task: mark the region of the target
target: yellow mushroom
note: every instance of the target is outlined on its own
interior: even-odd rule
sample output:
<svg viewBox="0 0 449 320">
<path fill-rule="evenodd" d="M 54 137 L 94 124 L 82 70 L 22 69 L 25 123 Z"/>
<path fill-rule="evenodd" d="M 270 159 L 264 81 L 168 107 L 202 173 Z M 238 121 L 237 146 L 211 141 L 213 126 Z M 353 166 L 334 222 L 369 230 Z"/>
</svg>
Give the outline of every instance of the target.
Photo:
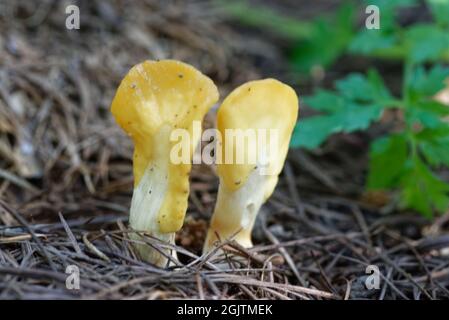
<svg viewBox="0 0 449 320">
<path fill-rule="evenodd" d="M 143 232 L 170 244 L 174 243 L 175 232 L 182 227 L 188 203 L 189 185 L 189 176 L 192 156 L 200 137 L 193 134 L 193 121 L 201 121 L 210 108 L 218 99 L 218 90 L 211 80 L 193 67 L 187 64 L 172 60 L 146 61 L 133 67 L 119 85 L 111 106 L 111 111 L 117 122 L 132 139 L 134 143 L 133 165 L 134 181 L 134 188 L 130 211 L 130 225 L 132 229 Z M 174 129 L 185 130 L 189 133 L 188 163 L 174 163 L 170 157 L 172 149 L 177 142 L 172 139 L 171 135 Z M 141 258 L 158 266 L 166 266 L 167 258 L 150 246 L 142 244 L 136 244 L 137 251 Z M 132 238 L 136 240 L 142 239 L 135 233 Z M 169 254 L 171 250 L 167 249 L 163 254 Z"/>
<path fill-rule="evenodd" d="M 257 214 L 260 208 L 273 192 L 284 164 L 287 153 L 292 132 L 296 122 L 299 108 L 297 95 L 292 88 L 274 79 L 266 79 L 246 83 L 233 91 L 224 101 L 218 111 L 217 123 L 219 147 L 217 149 L 217 171 L 220 181 L 217 201 L 204 247 L 203 252 L 209 252 L 218 240 L 225 240 L 235 235 L 234 240 L 245 247 L 252 247 L 251 234 Z M 242 134 L 244 144 L 242 145 Z M 237 138 L 241 139 L 239 144 Z"/>
</svg>

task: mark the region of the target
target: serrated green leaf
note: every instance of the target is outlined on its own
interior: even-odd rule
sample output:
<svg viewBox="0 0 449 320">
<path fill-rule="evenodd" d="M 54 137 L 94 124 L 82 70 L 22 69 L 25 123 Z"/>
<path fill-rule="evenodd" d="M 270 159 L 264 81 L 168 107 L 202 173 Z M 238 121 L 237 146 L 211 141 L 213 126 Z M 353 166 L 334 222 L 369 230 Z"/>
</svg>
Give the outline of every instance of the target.
<svg viewBox="0 0 449 320">
<path fill-rule="evenodd" d="M 405 30 L 404 40 L 405 38 L 405 44 L 408 48 L 410 62 L 415 63 L 420 63 L 428 61 L 434 61 L 442 56 L 449 46 L 449 33 L 435 25 L 429 24 L 418 24 L 412 26 Z"/>
<path fill-rule="evenodd" d="M 407 174 L 405 174 L 402 180 L 401 202 L 403 206 L 417 210 L 429 218 L 432 217 L 435 212 L 444 212 L 449 207 L 449 185 L 435 176 L 424 163 L 417 158 L 414 158 L 411 162 Z"/>
<path fill-rule="evenodd" d="M 345 102 L 343 98 L 331 91 L 327 90 L 319 89 L 314 95 L 305 97 L 303 98 L 303 102 L 308 106 L 316 110 L 326 112 L 335 112 L 343 107 Z"/>
<path fill-rule="evenodd" d="M 314 21 L 310 32 L 310 36 L 308 40 L 302 41 L 291 50 L 289 57 L 293 65 L 299 70 L 309 72 L 311 68 L 316 66 L 327 67 L 331 65 L 337 58 L 341 56 L 346 49 L 354 34 L 354 10 L 352 5 L 348 4 L 340 7 L 335 17 L 327 18 L 320 18 Z"/>
<path fill-rule="evenodd" d="M 425 129 L 415 135 L 418 140 L 418 141 L 431 140 L 437 138 L 442 138 L 448 136 L 449 136 L 449 124 L 447 123 L 442 122 L 440 126 L 436 128 L 432 129 L 425 128 Z"/>
<path fill-rule="evenodd" d="M 449 137 L 432 141 L 426 141 L 420 144 L 420 149 L 428 163 L 434 166 L 438 166 L 442 165 L 449 166 L 449 152 L 448 148 L 449 144 Z"/>
<path fill-rule="evenodd" d="M 380 118 L 382 111 L 385 106 L 383 102 L 389 99 L 390 95 L 379 75 L 375 71 L 370 71 L 367 77 L 360 74 L 352 74 L 336 83 L 338 94 L 327 90 L 319 90 L 315 95 L 304 98 L 304 102 L 309 106 L 318 111 L 324 112 L 324 114 L 304 119 L 302 119 L 295 130 L 291 144 L 292 147 L 302 147 L 311 149 L 317 147 L 326 140 L 329 135 L 342 132 L 347 133 L 368 128 L 370 124 Z"/>
<path fill-rule="evenodd" d="M 335 124 L 334 119 L 329 117 L 323 116 L 316 116 L 310 118 L 302 119 L 297 125 L 294 130 L 291 140 L 290 146 L 293 148 L 301 148 L 312 149 L 316 148 L 322 144 L 328 137 L 331 134 Z"/>
<path fill-rule="evenodd" d="M 430 99 L 424 99 L 420 101 L 417 105 L 420 109 L 421 108 L 438 115 L 443 118 L 449 115 L 449 106 L 448 106 L 437 101 L 432 98 L 428 98 Z"/>
<path fill-rule="evenodd" d="M 394 34 L 390 34 L 383 31 L 384 29 L 376 30 L 378 29 L 366 29 L 360 31 L 353 39 L 350 44 L 348 49 L 351 53 L 367 55 L 375 52 L 379 50 L 390 48 L 397 42 L 397 38 Z"/>
<path fill-rule="evenodd" d="M 340 94 L 350 100 L 357 101 L 366 102 L 384 100 L 388 100 L 391 96 L 383 81 L 376 71 L 370 70 L 367 77 L 361 74 L 351 74 L 344 79 L 340 80 L 336 82 L 336 87 Z"/>
<path fill-rule="evenodd" d="M 434 129 L 426 128 L 420 133 L 416 135 L 418 146 L 419 149 L 429 164 L 435 166 L 445 165 L 445 166 L 449 167 L 449 125 L 445 123 L 441 123 L 438 127 Z"/>
<path fill-rule="evenodd" d="M 442 121 L 441 115 L 430 108 L 426 108 L 426 104 L 419 104 L 410 106 L 406 113 L 406 122 L 411 125 L 419 124 L 426 128 L 436 128 L 440 126 Z"/>
<path fill-rule="evenodd" d="M 347 133 L 359 130 L 367 129 L 371 123 L 379 118 L 383 109 L 381 106 L 375 105 L 359 105 L 352 103 L 347 103 L 349 104 L 334 113 L 325 115 L 321 115 L 307 118 L 300 121 L 295 129 L 291 142 L 291 147 L 301 147 L 311 149 L 318 147 L 320 145 L 332 134 L 343 132 Z"/>
<path fill-rule="evenodd" d="M 333 133 L 342 132 L 348 133 L 359 130 L 365 130 L 370 126 L 372 122 L 378 120 L 380 117 L 384 106 L 374 104 L 368 105 L 364 105 L 352 103 L 347 106 L 344 110 L 335 114 L 335 123 L 339 123 L 334 127 L 336 128 Z"/>
<path fill-rule="evenodd" d="M 445 87 L 445 81 L 449 76 L 449 68 L 439 65 L 435 65 L 427 72 L 424 67 L 420 66 L 414 69 L 408 80 L 408 86 L 410 93 L 415 101 L 421 98 L 428 98 L 434 95 L 438 92 Z"/>
<path fill-rule="evenodd" d="M 372 143 L 370 151 L 370 163 L 369 172 L 367 180 L 367 186 L 371 189 L 386 189 L 396 187 L 398 184 L 406 162 L 408 157 L 408 149 L 406 137 L 403 135 L 392 135 L 390 136 L 378 139 Z"/>
<path fill-rule="evenodd" d="M 336 82 L 336 87 L 340 94 L 346 98 L 351 100 L 360 101 L 371 101 L 375 93 L 373 87 L 365 76 L 361 74 L 351 74 L 343 79 Z"/>
</svg>

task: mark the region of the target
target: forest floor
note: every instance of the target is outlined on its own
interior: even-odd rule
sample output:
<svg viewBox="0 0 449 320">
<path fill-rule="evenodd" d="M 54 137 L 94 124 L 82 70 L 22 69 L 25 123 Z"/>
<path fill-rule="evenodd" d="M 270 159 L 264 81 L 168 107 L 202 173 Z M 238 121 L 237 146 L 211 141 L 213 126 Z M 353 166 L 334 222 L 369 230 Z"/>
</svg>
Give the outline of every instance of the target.
<svg viewBox="0 0 449 320">
<path fill-rule="evenodd" d="M 189 209 L 184 227 L 177 237 L 179 261 L 170 269 L 159 269 L 137 259 L 128 239 L 127 219 L 132 192 L 132 143 L 114 122 L 109 111 L 110 103 L 120 80 L 133 65 L 146 59 L 173 58 L 193 64 L 215 81 L 223 96 L 238 85 L 246 81 L 270 76 L 291 83 L 301 95 L 309 93 L 316 83 L 296 85 L 283 52 L 286 42 L 265 33 L 247 29 L 224 17 L 220 9 L 207 2 L 140 1 L 128 6 L 122 1 L 79 1 L 81 13 L 81 30 L 66 30 L 63 2 L 55 1 L 11 1 L 0 5 L 0 20 L 0 299 L 260 299 L 449 299 L 448 214 L 430 221 L 412 212 L 397 210 L 393 196 L 382 193 L 363 193 L 369 134 L 340 135 L 330 140 L 325 146 L 314 152 L 291 150 L 277 188 L 260 213 L 253 235 L 255 246 L 246 250 L 231 242 L 221 244 L 227 255 L 201 257 L 201 249 L 216 196 L 218 180 L 211 167 L 195 164 L 192 174 Z M 80 290 L 66 289 L 67 266 L 76 265 L 80 272 Z M 369 274 L 368 266 L 376 266 L 380 272 L 380 288 L 368 290 L 364 284 Z M 331 70 L 323 82 L 354 67 L 354 61 L 342 60 L 337 69 Z M 156 247 L 161 244 L 148 237 L 148 244 Z M 205 125 L 213 123 L 211 114 Z"/>
</svg>

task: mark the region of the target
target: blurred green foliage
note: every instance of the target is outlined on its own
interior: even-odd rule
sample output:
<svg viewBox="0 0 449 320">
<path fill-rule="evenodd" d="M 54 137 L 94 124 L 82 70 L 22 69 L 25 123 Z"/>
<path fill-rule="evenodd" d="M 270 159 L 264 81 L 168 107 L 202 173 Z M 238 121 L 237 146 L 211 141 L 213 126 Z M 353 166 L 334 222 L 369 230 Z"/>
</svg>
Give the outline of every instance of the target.
<svg viewBox="0 0 449 320">
<path fill-rule="evenodd" d="M 427 70 L 422 66 L 414 67 L 405 78 L 404 92 L 402 97 L 404 121 L 404 127 L 400 132 L 374 141 L 371 147 L 371 157 L 368 181 L 368 187 L 375 189 L 399 189 L 403 206 L 415 209 L 429 217 L 435 212 L 443 212 L 449 207 L 449 184 L 439 179 L 432 171 L 442 166 L 449 167 L 449 124 L 445 119 L 449 114 L 449 107 L 437 102 L 431 98 L 444 87 L 444 82 L 449 76 L 449 68 L 443 67 L 437 64 Z M 388 149 L 382 151 L 379 146 L 389 140 L 396 140 L 395 144 L 402 144 L 404 150 L 393 148 Z M 395 157 L 400 169 L 395 170 L 387 165 L 380 167 L 379 163 L 388 162 Z M 397 153 L 406 153 L 401 162 L 397 160 Z M 379 180 L 384 176 L 389 180 L 385 183 Z"/>
<path fill-rule="evenodd" d="M 351 4 L 345 4 L 340 7 L 334 16 L 324 16 L 316 19 L 311 23 L 309 33 L 290 50 L 289 57 L 292 64 L 297 71 L 310 71 L 313 67 L 317 66 L 326 68 L 332 65 L 346 50 L 355 34 L 354 15 L 354 6 Z"/>
<path fill-rule="evenodd" d="M 370 161 L 367 179 L 368 189 L 398 190 L 400 204 L 406 208 L 412 208 L 428 217 L 449 209 L 449 183 L 439 178 L 435 171 L 442 167 L 449 167 L 449 107 L 438 102 L 432 97 L 443 88 L 449 76 L 449 69 L 443 65 L 449 61 L 449 0 L 427 0 L 426 4 L 432 16 L 432 21 L 420 22 L 405 26 L 398 22 L 398 11 L 420 5 L 420 0 L 369 0 L 358 8 L 363 11 L 367 4 L 379 6 L 381 28 L 369 30 L 363 27 L 356 31 L 354 2 L 343 4 L 335 14 L 319 17 L 312 21 L 295 22 L 290 19 L 287 28 L 275 27 L 274 31 L 294 40 L 289 57 L 294 69 L 309 72 L 314 66 L 329 67 L 343 54 L 360 55 L 378 58 L 395 60 L 403 64 L 402 91 L 399 97 L 393 96 L 381 76 L 374 70 L 369 70 L 366 74 L 352 73 L 334 83 L 334 90 L 318 89 L 313 95 L 302 98 L 305 105 L 317 111 L 317 115 L 302 119 L 294 131 L 290 146 L 314 149 L 323 144 L 330 135 L 337 133 L 347 133 L 367 129 L 371 124 L 380 120 L 386 112 L 394 115 L 391 133 L 374 140 L 370 148 Z M 251 14 L 257 16 L 259 12 L 252 7 Z M 252 25 L 268 27 L 261 22 Z"/>
<path fill-rule="evenodd" d="M 249 26 L 266 29 L 294 41 L 299 41 L 302 39 L 308 38 L 312 27 L 311 23 L 307 22 L 301 22 L 295 19 L 284 16 L 277 13 L 268 7 L 258 6 L 255 8 L 244 0 L 235 1 L 219 0 L 215 0 L 216 4 L 229 15 L 236 19 L 241 23 Z"/>
<path fill-rule="evenodd" d="M 341 6 L 335 14 L 326 14 L 318 17 L 312 21 L 300 21 L 296 19 L 284 16 L 269 8 L 261 5 L 257 6 L 252 5 L 246 0 L 229 1 L 223 0 L 214 0 L 226 13 L 239 21 L 240 23 L 275 33 L 293 42 L 294 44 L 288 54 L 293 67 L 298 71 L 304 72 L 308 72 L 315 66 L 327 67 L 331 66 L 333 62 L 345 52 L 356 32 L 355 21 L 354 3 L 351 1 Z"/>
<path fill-rule="evenodd" d="M 372 0 L 364 2 L 379 6 L 381 17 L 381 29 L 361 29 L 352 40 L 348 48 L 348 52 L 354 54 L 368 55 L 381 58 L 408 60 L 413 63 L 420 63 L 428 61 L 443 60 L 449 61 L 449 34 L 446 22 L 441 18 L 434 17 L 434 22 L 413 24 L 404 28 L 398 24 L 396 17 L 397 10 L 415 6 L 419 3 L 415 0 L 398 0 L 394 1 L 384 0 Z M 449 8 L 449 1 L 445 0 L 428 0 L 429 6 L 432 12 L 437 13 L 444 12 L 443 7 Z"/>
<path fill-rule="evenodd" d="M 367 180 L 367 187 L 371 189 L 398 190 L 400 203 L 404 207 L 414 209 L 428 217 L 445 211 L 449 206 L 449 184 L 438 177 L 433 171 L 442 166 L 449 167 L 449 124 L 444 120 L 449 114 L 449 107 L 435 101 L 432 97 L 445 87 L 445 81 L 449 76 L 449 69 L 438 64 L 448 60 L 449 34 L 447 16 L 439 14 L 449 9 L 449 0 L 429 0 L 428 4 L 434 18 L 432 22 L 415 24 L 405 27 L 400 26 L 396 21 L 395 14 L 400 7 L 417 5 L 415 0 L 392 1 L 381 0 L 368 2 L 379 6 L 382 18 L 380 30 L 370 30 L 364 29 L 358 32 L 348 47 L 348 53 L 395 59 L 400 59 L 404 67 L 402 92 L 400 97 L 393 97 L 380 76 L 373 69 L 365 75 L 351 74 L 335 83 L 335 91 L 317 90 L 314 95 L 304 98 L 306 105 L 318 111 L 319 115 L 303 119 L 295 130 L 292 140 L 292 147 L 317 148 L 333 133 L 342 132 L 351 132 L 368 128 L 374 122 L 378 121 L 387 109 L 398 110 L 403 117 L 396 119 L 395 130 L 390 135 L 376 139 L 371 145 L 369 170 Z"/>
</svg>

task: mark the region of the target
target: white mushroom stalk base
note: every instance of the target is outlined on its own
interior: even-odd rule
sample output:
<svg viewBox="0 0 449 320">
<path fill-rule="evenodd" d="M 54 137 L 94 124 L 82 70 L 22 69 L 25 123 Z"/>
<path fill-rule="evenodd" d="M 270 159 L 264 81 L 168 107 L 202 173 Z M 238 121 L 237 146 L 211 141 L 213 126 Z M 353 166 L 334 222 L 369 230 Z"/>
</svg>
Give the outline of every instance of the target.
<svg viewBox="0 0 449 320">
<path fill-rule="evenodd" d="M 248 178 L 245 184 L 235 191 L 229 190 L 221 178 L 217 201 L 211 223 L 203 250 L 203 254 L 215 249 L 215 244 L 220 241 L 224 241 L 231 238 L 244 247 L 252 247 L 251 234 L 259 209 L 265 201 L 265 187 L 268 182 L 269 176 L 262 175 L 256 169 Z"/>
<path fill-rule="evenodd" d="M 169 244 L 174 244 L 175 237 L 175 233 L 164 233 L 160 232 L 159 227 L 158 215 L 166 194 L 168 186 L 168 164 L 164 162 L 150 164 L 146 169 L 138 185 L 134 190 L 130 211 L 130 225 L 133 230 L 145 232 L 145 234 L 158 239 Z M 158 266 L 163 267 L 167 265 L 168 260 L 166 256 L 148 244 L 142 244 L 136 243 L 135 248 L 142 259 Z M 160 248 L 167 255 L 177 256 L 174 250 Z M 132 233 L 131 239 L 142 242 L 143 238 L 136 233 Z"/>
</svg>

